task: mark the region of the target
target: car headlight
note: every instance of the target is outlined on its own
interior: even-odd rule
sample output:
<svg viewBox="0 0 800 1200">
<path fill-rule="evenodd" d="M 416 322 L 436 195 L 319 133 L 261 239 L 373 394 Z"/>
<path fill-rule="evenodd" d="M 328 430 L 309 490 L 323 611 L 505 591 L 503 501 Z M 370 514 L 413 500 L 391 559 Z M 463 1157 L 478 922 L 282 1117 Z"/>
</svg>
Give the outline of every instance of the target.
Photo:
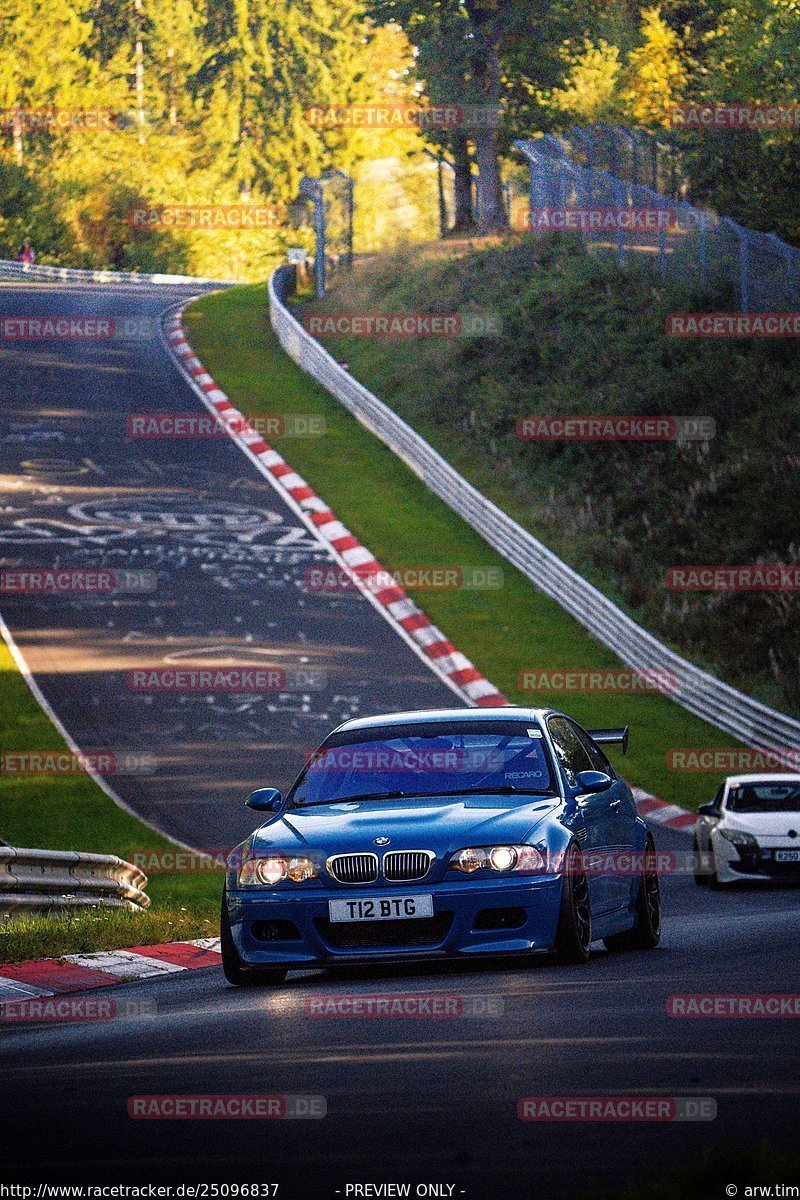
<svg viewBox="0 0 800 1200">
<path fill-rule="evenodd" d="M 754 849 L 758 849 L 758 843 L 755 837 L 751 834 L 741 830 L 720 828 L 717 830 L 721 836 L 737 847 L 744 847 Z"/>
<path fill-rule="evenodd" d="M 300 883 L 316 877 L 318 873 L 314 863 L 306 857 L 269 856 L 247 859 L 241 866 L 238 876 L 239 886 L 272 886 L 287 879 L 295 883 Z"/>
<path fill-rule="evenodd" d="M 541 871 L 544 866 L 544 859 L 537 849 L 528 845 L 499 845 L 488 847 L 468 847 L 456 852 L 451 858 L 450 867 L 466 874 L 472 874 L 481 870 L 488 870 L 500 873 Z"/>
</svg>

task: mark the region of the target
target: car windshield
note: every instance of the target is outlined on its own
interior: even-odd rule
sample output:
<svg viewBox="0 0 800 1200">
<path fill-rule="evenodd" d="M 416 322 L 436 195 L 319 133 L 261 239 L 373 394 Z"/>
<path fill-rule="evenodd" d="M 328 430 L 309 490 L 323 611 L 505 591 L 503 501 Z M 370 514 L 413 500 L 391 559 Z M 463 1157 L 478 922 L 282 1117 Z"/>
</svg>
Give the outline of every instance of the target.
<svg viewBox="0 0 800 1200">
<path fill-rule="evenodd" d="M 553 777 L 540 730 L 533 725 L 494 722 L 486 727 L 473 728 L 437 726 L 361 731 L 358 736 L 336 735 L 317 751 L 289 793 L 288 800 L 298 804 L 314 804 L 361 797 L 381 799 L 498 791 L 543 795 L 555 794 Z"/>
<path fill-rule="evenodd" d="M 739 813 L 767 813 L 800 812 L 800 783 L 785 782 L 783 783 L 764 783 L 741 785 L 732 788 L 729 794 L 727 805 L 729 811 Z"/>
</svg>

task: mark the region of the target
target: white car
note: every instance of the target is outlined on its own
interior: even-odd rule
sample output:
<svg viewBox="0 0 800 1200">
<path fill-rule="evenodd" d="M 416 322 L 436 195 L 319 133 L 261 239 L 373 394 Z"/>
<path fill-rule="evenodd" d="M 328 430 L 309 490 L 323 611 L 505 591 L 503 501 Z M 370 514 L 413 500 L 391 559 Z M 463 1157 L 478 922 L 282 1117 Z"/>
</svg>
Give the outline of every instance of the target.
<svg viewBox="0 0 800 1200">
<path fill-rule="evenodd" d="M 738 881 L 800 881 L 800 774 L 795 773 L 738 775 L 727 778 L 711 802 L 700 807 L 694 838 L 696 883 L 713 887 Z"/>
</svg>

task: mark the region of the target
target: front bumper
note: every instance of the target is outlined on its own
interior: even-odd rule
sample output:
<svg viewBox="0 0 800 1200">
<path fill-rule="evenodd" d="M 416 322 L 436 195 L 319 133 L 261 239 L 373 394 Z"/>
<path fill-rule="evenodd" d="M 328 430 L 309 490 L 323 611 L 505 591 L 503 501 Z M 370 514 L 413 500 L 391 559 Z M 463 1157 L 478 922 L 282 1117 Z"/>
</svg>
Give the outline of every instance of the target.
<svg viewBox="0 0 800 1200">
<path fill-rule="evenodd" d="M 778 849 L 794 849 L 794 847 L 739 847 L 720 837 L 715 840 L 715 849 L 717 876 L 721 882 L 732 882 L 739 881 L 800 883 L 800 862 L 780 862 L 776 857 Z"/>
<path fill-rule="evenodd" d="M 472 880 L 386 887 L 345 889 L 307 888 L 294 895 L 286 889 L 229 889 L 227 899 L 233 941 L 241 959 L 246 965 L 298 967 L 389 960 L 430 959 L 461 956 L 515 954 L 552 949 L 556 935 L 562 888 L 560 875 L 483 883 Z M 378 895 L 387 897 L 416 894 L 433 896 L 432 918 L 336 923 L 329 921 L 328 900 Z"/>
</svg>

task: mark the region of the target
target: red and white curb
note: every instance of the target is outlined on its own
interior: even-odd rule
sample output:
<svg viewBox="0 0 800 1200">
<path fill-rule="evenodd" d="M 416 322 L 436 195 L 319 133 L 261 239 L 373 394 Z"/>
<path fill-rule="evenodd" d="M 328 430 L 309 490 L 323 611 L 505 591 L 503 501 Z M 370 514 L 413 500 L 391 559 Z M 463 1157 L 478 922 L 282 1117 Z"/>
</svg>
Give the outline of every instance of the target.
<svg viewBox="0 0 800 1200">
<path fill-rule="evenodd" d="M 355 583 L 437 674 L 471 706 L 505 706 L 511 703 L 446 637 L 399 586 L 384 587 L 375 582 L 388 574 L 367 548 L 339 521 L 329 507 L 274 449 L 250 425 L 214 380 L 193 350 L 182 327 L 182 313 L 191 301 L 187 301 L 171 311 L 164 321 L 164 331 L 168 347 L 181 372 L 208 409 L 227 427 L 228 433 L 247 454 L 309 528 L 343 566 Z M 695 824 L 695 815 L 635 787 L 634 793 L 640 813 L 649 820 L 674 829 L 687 830 Z"/>
<path fill-rule="evenodd" d="M 650 821 L 669 828 L 685 832 L 691 832 L 696 824 L 696 814 L 652 795 L 634 785 L 631 789 L 640 815 Z"/>
<path fill-rule="evenodd" d="M 209 410 L 226 426 L 231 437 L 245 450 L 311 530 L 345 569 L 354 583 L 383 613 L 434 671 L 469 704 L 475 706 L 501 706 L 509 704 L 508 700 L 445 636 L 399 586 L 382 584 L 390 574 L 342 523 L 311 487 L 260 434 L 247 423 L 246 419 L 218 386 L 195 354 L 186 337 L 181 324 L 183 305 L 165 319 L 164 327 L 167 343 L 181 370 Z"/>
<path fill-rule="evenodd" d="M 4 1005 L 9 1004 L 13 1009 L 18 1002 L 39 997 L 49 997 L 153 977 L 179 973 L 185 970 L 217 966 L 221 964 L 218 938 L 205 938 L 192 941 L 169 943 L 93 953 L 68 955 L 57 959 L 32 960 L 0 966 L 0 1023 L 4 1016 Z"/>
</svg>

